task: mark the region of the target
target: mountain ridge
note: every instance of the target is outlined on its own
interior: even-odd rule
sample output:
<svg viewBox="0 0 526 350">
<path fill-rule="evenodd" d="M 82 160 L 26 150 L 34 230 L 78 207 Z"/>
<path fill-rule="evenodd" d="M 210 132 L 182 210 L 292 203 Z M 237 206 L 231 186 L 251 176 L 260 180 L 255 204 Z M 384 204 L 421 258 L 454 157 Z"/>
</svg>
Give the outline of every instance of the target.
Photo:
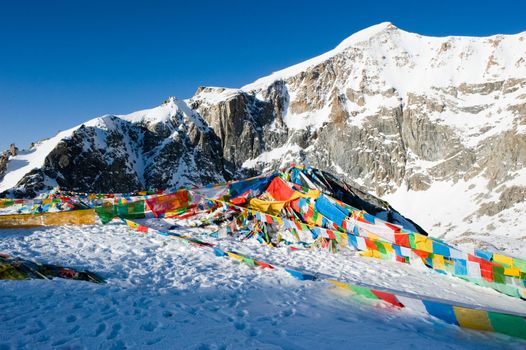
<svg viewBox="0 0 526 350">
<path fill-rule="evenodd" d="M 89 187 L 106 192 L 124 191 L 134 186 L 170 187 L 221 181 L 266 171 L 291 162 L 303 162 L 337 174 L 355 186 L 385 198 L 403 213 L 437 236 L 479 244 L 489 235 L 501 237 L 508 249 L 524 249 L 526 245 L 526 225 L 521 218 L 526 211 L 524 193 L 526 175 L 526 32 L 513 35 L 496 35 L 478 38 L 453 36 L 436 38 L 406 32 L 389 23 L 382 23 L 351 35 L 331 51 L 257 80 L 240 88 L 199 87 L 193 97 L 184 100 L 168 99 L 162 106 L 121 116 L 103 116 L 110 126 L 91 121 L 70 130 L 72 135 L 48 142 L 49 152 L 33 164 L 26 151 L 10 157 L 4 167 L 6 174 L 0 181 L 0 192 L 11 189 L 11 193 L 37 192 L 58 185 L 81 190 Z M 75 176 L 75 167 L 81 166 L 83 176 Z M 27 161 L 24 170 L 15 164 Z M 39 153 L 37 147 L 28 154 Z"/>
</svg>

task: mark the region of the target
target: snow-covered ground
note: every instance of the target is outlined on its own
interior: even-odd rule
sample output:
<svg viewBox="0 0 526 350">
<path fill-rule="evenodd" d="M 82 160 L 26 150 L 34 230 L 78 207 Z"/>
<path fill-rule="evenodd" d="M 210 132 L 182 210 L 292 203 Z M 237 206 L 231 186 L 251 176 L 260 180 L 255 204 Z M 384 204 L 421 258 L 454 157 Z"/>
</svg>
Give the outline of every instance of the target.
<svg viewBox="0 0 526 350">
<path fill-rule="evenodd" d="M 526 202 L 519 202 L 493 216 L 481 215 L 483 216 L 474 216 L 482 203 L 499 202 L 499 191 L 491 191 L 486 188 L 488 180 L 478 177 L 469 181 L 461 180 L 455 183 L 451 181 L 436 181 L 425 191 L 418 191 L 408 190 L 407 186 L 403 185 L 393 193 L 387 194 L 382 197 L 403 215 L 412 219 L 424 228 L 431 236 L 446 240 L 467 249 L 471 247 L 483 248 L 492 251 L 500 251 L 509 255 L 524 258 L 526 253 L 526 222 L 523 218 L 526 211 Z M 515 185 L 522 186 L 526 181 L 526 168 L 520 171 L 522 176 L 506 185 L 510 186 Z M 447 205 L 437 205 L 437 203 L 447 203 Z M 450 205 L 452 197 L 455 204 Z M 481 201 L 481 193 L 485 195 Z"/>
<path fill-rule="evenodd" d="M 97 272 L 107 279 L 107 284 L 97 285 L 85 282 L 65 280 L 0 281 L 0 349 L 40 349 L 53 348 L 70 349 L 179 348 L 202 349 L 268 349 L 404 348 L 431 347 L 435 349 L 484 348 L 526 348 L 526 342 L 502 335 L 464 330 L 407 309 L 395 309 L 380 302 L 367 301 L 334 289 L 322 282 L 300 282 L 281 272 L 258 269 L 213 255 L 210 250 L 188 245 L 176 239 L 153 234 L 138 233 L 123 225 L 110 224 L 105 226 L 72 226 L 0 231 L 0 251 L 18 256 Z M 343 281 L 358 281 L 476 305 L 483 305 L 526 313 L 526 303 L 450 277 L 400 264 L 361 257 L 350 251 L 336 254 L 320 251 L 292 251 L 285 248 L 271 248 L 260 245 L 254 240 L 217 239 L 206 237 L 224 249 L 229 249 L 272 263 L 334 276 Z M 186 233 L 203 237 L 208 233 L 184 229 Z"/>
</svg>

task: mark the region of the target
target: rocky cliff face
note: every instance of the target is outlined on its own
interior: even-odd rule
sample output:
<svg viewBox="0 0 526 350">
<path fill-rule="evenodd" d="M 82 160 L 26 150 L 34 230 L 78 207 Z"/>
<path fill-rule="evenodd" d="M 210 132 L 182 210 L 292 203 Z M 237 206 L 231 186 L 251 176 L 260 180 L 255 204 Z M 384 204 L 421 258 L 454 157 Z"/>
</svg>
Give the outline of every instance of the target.
<svg viewBox="0 0 526 350">
<path fill-rule="evenodd" d="M 367 29 L 348 38 L 332 51 L 261 79 L 240 89 L 200 87 L 192 98 L 184 101 L 170 100 L 159 108 L 126 116 L 106 116 L 76 129 L 63 137 L 43 156 L 44 162 L 23 172 L 10 164 L 30 157 L 25 153 L 9 159 L 0 190 L 36 191 L 55 185 L 79 190 L 124 191 L 141 187 L 164 187 L 220 181 L 268 170 L 290 162 L 304 162 L 338 175 L 355 186 L 383 197 L 434 235 L 458 239 L 464 242 L 485 241 L 502 248 L 494 237 L 504 238 L 510 247 L 526 247 L 526 223 L 522 218 L 526 212 L 523 193 L 526 185 L 526 33 L 509 36 L 500 35 L 484 38 L 455 37 L 433 38 L 405 32 L 386 22 Z"/>
</svg>

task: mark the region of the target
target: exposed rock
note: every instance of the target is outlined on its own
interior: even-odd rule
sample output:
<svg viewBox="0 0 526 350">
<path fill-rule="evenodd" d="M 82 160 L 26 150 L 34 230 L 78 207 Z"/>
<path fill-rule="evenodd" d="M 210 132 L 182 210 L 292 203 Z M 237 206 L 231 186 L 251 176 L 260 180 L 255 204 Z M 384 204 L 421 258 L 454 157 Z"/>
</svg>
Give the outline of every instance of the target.
<svg viewBox="0 0 526 350">
<path fill-rule="evenodd" d="M 526 167 L 526 137 L 522 134 L 518 134 L 513 131 L 508 131 L 497 136 L 486 139 L 480 145 L 477 151 L 479 158 L 478 163 L 480 168 L 484 170 L 484 176 L 490 180 L 489 188 L 494 188 L 508 179 L 510 172 L 516 171 Z"/>
<path fill-rule="evenodd" d="M 244 162 L 249 159 L 254 158 L 266 150 L 275 147 L 287 139 L 287 130 L 283 127 L 282 114 L 287 105 L 288 97 L 282 85 L 277 83 L 265 90 L 265 94 L 270 101 L 262 101 L 252 95 L 241 92 L 227 99 L 211 105 L 195 99 L 193 104 L 198 112 L 215 133 L 220 141 L 221 148 L 225 163 L 225 170 L 229 173 L 234 174 L 241 170 Z M 273 124 L 282 130 L 272 133 L 266 132 Z"/>
<path fill-rule="evenodd" d="M 410 177 L 407 178 L 406 183 L 408 189 L 410 190 L 419 191 L 423 191 L 427 190 L 430 186 L 431 184 L 431 180 L 429 177 L 422 174 L 415 174 Z"/>
<path fill-rule="evenodd" d="M 9 156 L 8 152 L 2 152 L 0 155 L 0 181 L 2 180 L 5 174 L 7 169 L 7 165 L 9 160 Z"/>
<path fill-rule="evenodd" d="M 520 186 L 512 186 L 514 187 L 507 188 L 500 194 L 498 202 L 490 202 L 482 204 L 480 208 L 474 215 L 478 217 L 486 215 L 489 216 L 494 216 L 502 211 L 510 208 L 514 205 L 526 201 L 526 187 Z"/>
<path fill-rule="evenodd" d="M 12 144 L 10 144 L 9 151 L 10 156 L 16 156 L 18 152 L 18 148 L 16 147 L 14 143 Z"/>
</svg>

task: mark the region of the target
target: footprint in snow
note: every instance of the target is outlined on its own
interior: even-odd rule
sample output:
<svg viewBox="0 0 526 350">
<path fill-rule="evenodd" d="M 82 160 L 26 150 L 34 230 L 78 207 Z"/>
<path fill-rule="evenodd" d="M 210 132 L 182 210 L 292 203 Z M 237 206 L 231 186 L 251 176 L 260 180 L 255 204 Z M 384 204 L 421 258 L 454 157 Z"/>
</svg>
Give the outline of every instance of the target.
<svg viewBox="0 0 526 350">
<path fill-rule="evenodd" d="M 77 332 L 80 328 L 80 326 L 78 325 L 76 325 L 74 326 L 68 330 L 68 334 L 72 335 Z"/>
<path fill-rule="evenodd" d="M 255 337 L 261 334 L 261 331 L 257 329 L 249 328 L 246 332 L 249 337 Z"/>
<path fill-rule="evenodd" d="M 162 316 L 166 318 L 169 318 L 173 316 L 174 315 L 173 312 L 169 311 L 165 311 L 167 310 L 163 311 Z"/>
<path fill-rule="evenodd" d="M 125 343 L 121 340 L 120 340 L 116 342 L 109 347 L 110 350 L 123 350 L 128 348 Z"/>
<path fill-rule="evenodd" d="M 33 328 L 31 328 L 27 330 L 24 334 L 25 335 L 30 335 L 28 336 L 34 335 L 42 331 L 44 329 L 35 327 Z"/>
<path fill-rule="evenodd" d="M 106 324 L 104 323 L 100 323 L 95 331 L 95 335 L 93 336 L 97 337 L 101 335 L 106 329 Z"/>
<path fill-rule="evenodd" d="M 292 309 L 288 309 L 281 311 L 280 311 L 279 315 L 282 317 L 289 317 L 295 314 L 296 312 L 296 311 L 293 307 Z"/>
<path fill-rule="evenodd" d="M 166 337 L 155 337 L 157 338 L 150 339 L 146 341 L 146 345 L 151 346 L 156 344 L 163 340 Z"/>
<path fill-rule="evenodd" d="M 155 322 L 149 322 L 144 324 L 140 326 L 140 329 L 149 332 L 153 332 L 158 326 L 159 325 Z"/>
<path fill-rule="evenodd" d="M 234 322 L 234 325 L 237 330 L 244 330 L 247 326 L 246 322 L 240 321 L 236 321 L 238 322 Z"/>
<path fill-rule="evenodd" d="M 287 331 L 286 331 L 282 329 L 276 329 L 278 330 L 274 330 L 273 333 L 278 336 L 285 337 L 287 336 Z"/>
<path fill-rule="evenodd" d="M 117 337 L 118 333 L 119 334 L 122 327 L 120 323 L 117 323 L 113 325 L 110 333 L 107 337 L 108 340 L 111 340 Z"/>
<path fill-rule="evenodd" d="M 217 305 L 209 305 L 205 307 L 208 311 L 216 312 L 221 309 L 221 307 Z"/>
<path fill-rule="evenodd" d="M 357 319 L 355 319 L 348 317 L 342 316 L 336 317 L 337 320 L 342 321 L 348 323 L 356 323 L 357 321 Z"/>
<path fill-rule="evenodd" d="M 63 338 L 61 339 L 60 339 L 56 341 L 51 344 L 53 347 L 57 347 L 65 344 L 71 339 Z"/>
<path fill-rule="evenodd" d="M 243 318 L 247 317 L 249 313 L 248 310 L 244 309 L 243 310 L 239 310 L 237 313 L 238 316 Z"/>
<path fill-rule="evenodd" d="M 50 336 L 46 334 L 41 334 L 36 337 L 35 342 L 40 343 L 44 343 L 49 341 L 50 340 Z M 0 350 L 2 349 L 0 345 Z"/>
<path fill-rule="evenodd" d="M 198 350 L 211 350 L 222 349 L 220 350 L 227 348 L 223 346 L 219 347 L 215 344 L 201 344 L 195 349 Z"/>
</svg>

